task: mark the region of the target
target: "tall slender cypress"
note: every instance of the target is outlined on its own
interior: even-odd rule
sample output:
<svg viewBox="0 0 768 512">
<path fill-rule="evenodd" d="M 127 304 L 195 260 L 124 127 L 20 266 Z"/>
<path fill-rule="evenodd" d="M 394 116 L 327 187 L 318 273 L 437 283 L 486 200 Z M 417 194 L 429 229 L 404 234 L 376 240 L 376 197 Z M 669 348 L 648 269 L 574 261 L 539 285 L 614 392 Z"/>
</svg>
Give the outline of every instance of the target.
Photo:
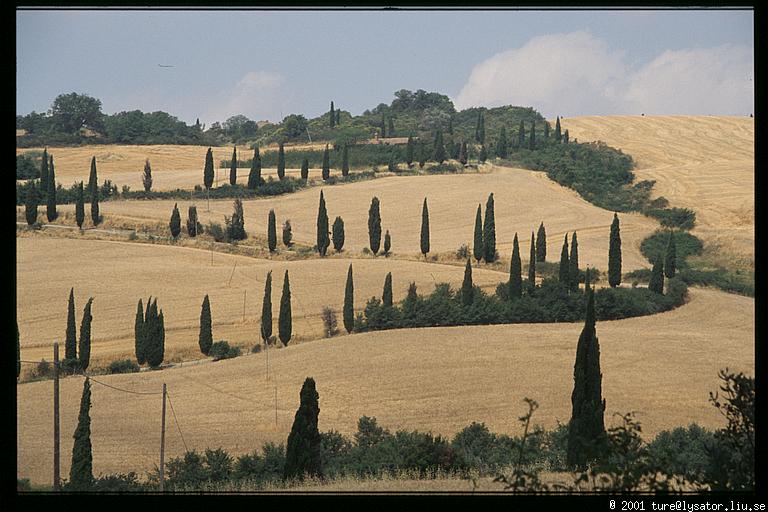
<svg viewBox="0 0 768 512">
<path fill-rule="evenodd" d="M 211 310 L 209 296 L 206 294 L 202 303 L 201 310 L 200 321 L 199 346 L 202 354 L 208 356 L 213 343 Z"/>
<path fill-rule="evenodd" d="M 284 143 L 280 141 L 278 152 L 277 173 L 279 180 L 283 180 L 285 176 L 285 158 Z"/>
<path fill-rule="evenodd" d="M 332 234 L 334 249 L 337 252 L 342 252 L 345 240 L 344 221 L 340 216 L 337 216 L 333 223 L 332 230 Z"/>
<path fill-rule="evenodd" d="M 465 269 L 464 277 L 460 293 L 462 305 L 469 305 L 473 302 L 474 296 L 474 290 L 472 276 L 472 272 L 471 261 L 468 257 Z"/>
<path fill-rule="evenodd" d="M 279 331 L 278 334 L 280 339 L 284 346 L 287 346 L 292 336 L 292 323 L 291 300 L 290 284 L 289 281 L 288 270 L 285 270 L 284 281 L 280 305 L 278 324 Z"/>
<path fill-rule="evenodd" d="M 319 413 L 318 396 L 314 379 L 308 377 L 303 384 L 300 394 L 300 406 L 296 413 L 292 428 L 287 440 L 283 480 L 303 479 L 305 476 L 322 477 L 322 447 L 321 438 L 318 428 L 318 419 Z"/>
<path fill-rule="evenodd" d="M 483 229 L 481 211 L 481 205 L 478 204 L 475 221 L 473 243 L 473 256 L 479 264 L 484 255 L 483 236 Z"/>
<path fill-rule="evenodd" d="M 237 179 L 237 158 L 236 145 L 233 149 L 232 159 L 230 167 L 230 171 L 229 180 L 231 186 L 235 186 Z"/>
<path fill-rule="evenodd" d="M 676 243 L 674 233 L 673 231 L 670 231 L 667 247 L 666 248 L 664 264 L 664 272 L 667 278 L 671 278 L 675 277 L 676 269 Z"/>
<path fill-rule="evenodd" d="M 380 130 L 381 138 L 385 138 L 387 136 L 386 134 L 386 130 L 385 119 L 384 114 L 382 114 L 380 125 Z"/>
<path fill-rule="evenodd" d="M 532 151 L 536 148 L 535 131 L 535 120 L 532 120 L 531 124 L 531 128 L 529 140 L 529 146 Z"/>
<path fill-rule="evenodd" d="M 276 219 L 275 215 L 274 210 L 270 210 L 268 216 L 268 246 L 270 253 L 275 252 L 277 245 L 276 223 Z"/>
<path fill-rule="evenodd" d="M 421 230 L 420 237 L 420 249 L 422 254 L 424 255 L 425 259 L 430 250 L 430 239 L 429 216 L 427 201 L 426 196 L 423 203 L 422 214 Z"/>
<path fill-rule="evenodd" d="M 91 218 L 94 226 L 98 225 L 101 221 L 99 201 L 99 194 L 97 172 L 96 161 L 95 156 L 92 157 L 88 187 L 91 204 Z"/>
<path fill-rule="evenodd" d="M 545 262 L 546 260 L 547 247 L 546 242 L 546 234 L 545 227 L 542 221 L 537 231 L 536 248 L 536 262 Z"/>
<path fill-rule="evenodd" d="M 374 255 L 378 253 L 380 247 L 381 237 L 381 228 L 380 205 L 378 197 L 373 197 L 369 210 L 368 223 L 369 238 L 370 248 Z"/>
<path fill-rule="evenodd" d="M 25 216 L 27 224 L 31 226 L 37 222 L 38 212 L 38 191 L 33 180 L 32 180 L 28 189 L 25 202 Z"/>
<path fill-rule="evenodd" d="M 462 142 L 460 146 L 459 156 L 458 158 L 459 162 L 463 165 L 466 165 L 468 161 L 468 151 L 466 142 Z"/>
<path fill-rule="evenodd" d="M 322 177 L 323 181 L 327 181 L 330 177 L 329 151 L 328 143 L 326 146 L 323 154 L 322 167 Z"/>
<path fill-rule="evenodd" d="M 247 187 L 252 190 L 256 189 L 261 183 L 261 162 L 259 150 L 259 146 L 254 146 L 254 155 L 251 162 L 251 166 L 248 179 Z"/>
<path fill-rule="evenodd" d="M 210 189 L 213 185 L 214 179 L 214 163 L 212 149 L 209 147 L 206 153 L 204 168 L 204 174 L 203 179 L 204 185 L 206 189 Z"/>
<path fill-rule="evenodd" d="M 390 271 L 385 277 L 382 299 L 382 303 L 384 307 L 392 307 L 393 305 L 392 279 L 392 275 Z"/>
<path fill-rule="evenodd" d="M 578 244 L 576 232 L 574 232 L 571 239 L 570 255 L 569 260 L 569 287 L 571 291 L 578 291 L 579 287 L 579 269 L 578 248 Z"/>
<path fill-rule="evenodd" d="M 342 176 L 347 177 L 349 174 L 349 157 L 348 153 L 349 149 L 347 144 L 344 144 L 342 152 Z"/>
<path fill-rule="evenodd" d="M 508 157 L 508 144 L 505 127 L 502 126 L 499 137 L 496 147 L 496 156 L 503 159 Z"/>
<path fill-rule="evenodd" d="M 135 323 L 135 353 L 138 364 L 144 364 L 146 361 L 144 354 L 144 310 L 142 300 L 139 298 Z"/>
<path fill-rule="evenodd" d="M 663 294 L 664 280 L 664 273 L 663 262 L 661 253 L 658 253 L 655 258 L 653 265 L 649 282 L 648 289 L 659 294 Z"/>
<path fill-rule="evenodd" d="M 308 179 L 309 173 L 309 165 L 308 158 L 304 158 L 301 166 L 300 173 L 301 179 L 305 181 L 305 183 Z"/>
<path fill-rule="evenodd" d="M 518 131 L 518 148 L 522 149 L 524 147 L 525 135 L 525 130 L 524 121 L 522 120 L 521 119 Z"/>
<path fill-rule="evenodd" d="M 153 181 L 152 177 L 150 161 L 146 158 L 144 168 L 142 176 L 142 182 L 145 192 L 149 192 L 151 189 Z"/>
<path fill-rule="evenodd" d="M 84 223 L 85 216 L 84 205 L 84 193 L 83 182 L 81 181 L 78 185 L 75 211 L 76 223 L 81 230 Z"/>
<path fill-rule="evenodd" d="M 545 119 L 544 126 L 544 130 L 543 134 L 545 142 L 549 139 L 549 124 Z"/>
<path fill-rule="evenodd" d="M 486 205 L 485 216 L 483 224 L 483 238 L 484 258 L 487 264 L 496 260 L 496 239 L 495 226 L 494 203 L 493 193 L 491 193 L 488 198 Z"/>
<path fill-rule="evenodd" d="M 49 163 L 49 159 L 46 147 L 41 158 L 40 179 L 40 187 L 41 193 L 46 193 L 48 185 Z"/>
<path fill-rule="evenodd" d="M 331 101 L 329 115 L 329 124 L 330 128 L 334 128 L 336 124 L 336 114 L 334 110 L 334 105 L 333 101 Z"/>
<path fill-rule="evenodd" d="M 617 287 L 621 282 L 621 271 L 622 263 L 620 229 L 619 220 L 617 215 L 615 212 L 610 231 L 609 249 L 608 260 L 608 282 L 611 287 Z"/>
<path fill-rule="evenodd" d="M 47 192 L 47 207 L 46 212 L 48 221 L 51 222 L 55 220 L 58 215 L 56 207 L 56 185 L 53 155 L 50 156 L 49 172 Z"/>
<path fill-rule="evenodd" d="M 156 297 L 150 307 L 149 315 L 150 321 L 145 323 L 145 332 L 147 336 L 145 339 L 146 355 L 147 363 L 152 367 L 157 367 L 162 364 L 164 357 L 164 341 L 165 337 L 164 328 L 164 320 L 162 310 L 158 312 L 157 301 Z"/>
<path fill-rule="evenodd" d="M 559 282 L 566 286 L 570 290 L 569 268 L 568 241 L 567 234 L 566 232 L 561 253 L 559 268 Z"/>
<path fill-rule="evenodd" d="M 434 148 L 434 160 L 441 164 L 445 161 L 446 157 L 445 146 L 444 147 L 442 132 L 438 130 L 435 137 Z"/>
<path fill-rule="evenodd" d="M 85 371 L 89 366 L 91 342 L 91 326 L 93 318 L 91 312 L 93 298 L 91 297 L 87 302 L 84 309 L 80 329 L 80 336 L 78 348 L 79 353 L 78 356 L 79 366 L 82 371 Z"/>
<path fill-rule="evenodd" d="M 557 116 L 556 121 L 554 137 L 556 142 L 561 142 L 562 137 L 560 120 L 559 116 Z"/>
<path fill-rule="evenodd" d="M 267 345 L 272 335 L 272 315 L 271 292 L 271 286 L 272 280 L 271 271 L 269 271 L 266 278 L 263 301 L 262 307 L 261 324 L 261 337 Z"/>
<path fill-rule="evenodd" d="M 203 233 L 202 225 L 199 223 L 196 208 L 196 206 L 189 206 L 188 211 L 188 218 L 186 223 L 188 235 L 191 237 L 196 237 L 198 233 Z"/>
<path fill-rule="evenodd" d="M 568 144 L 569 142 L 569 130 L 567 129 L 565 129 L 562 139 L 564 144 Z"/>
<path fill-rule="evenodd" d="M 528 291 L 531 292 L 535 289 L 535 280 L 536 258 L 536 254 L 535 239 L 533 231 L 532 232 L 530 247 L 530 250 L 528 272 Z"/>
<path fill-rule="evenodd" d="M 289 218 L 287 219 L 284 224 L 282 228 L 282 240 L 284 245 L 289 248 L 293 245 L 292 238 L 292 229 Z"/>
<path fill-rule="evenodd" d="M 72 288 L 70 292 L 68 303 L 67 322 L 65 341 L 65 359 L 77 359 L 77 346 L 76 325 L 75 310 L 74 289 Z"/>
<path fill-rule="evenodd" d="M 574 387 L 572 393 L 572 415 L 568 427 L 567 450 L 566 459 L 569 466 L 582 469 L 591 461 L 599 459 L 606 436 L 604 421 L 605 401 L 602 397 L 602 376 L 600 368 L 600 350 L 595 328 L 594 291 L 590 289 L 587 293 L 587 303 L 585 324 L 578 341 L 574 369 Z"/>
<path fill-rule="evenodd" d="M 509 289 L 509 299 L 515 299 L 522 297 L 522 268 L 520 255 L 518 237 L 516 232 L 513 241 L 513 248 L 510 266 L 510 276 L 508 285 Z"/>
<path fill-rule="evenodd" d="M 350 263 L 347 276 L 344 299 L 343 312 L 343 320 L 345 328 L 350 334 L 354 328 L 354 289 L 352 268 L 352 264 Z"/>
<path fill-rule="evenodd" d="M 170 231 L 173 238 L 177 238 L 181 231 L 181 220 L 179 211 L 176 203 L 173 210 L 169 223 Z"/>
<path fill-rule="evenodd" d="M 388 255 L 390 254 L 391 244 L 391 237 L 388 230 L 387 229 L 384 236 L 383 253 L 384 255 Z"/>
<path fill-rule="evenodd" d="M 317 221 L 316 243 L 318 252 L 321 256 L 325 256 L 327 249 L 330 244 L 328 231 L 328 217 L 322 189 L 321 191 L 320 198 Z"/>
<path fill-rule="evenodd" d="M 73 436 L 74 440 L 70 470 L 70 476 L 68 484 L 68 490 L 81 491 L 85 491 L 90 489 L 94 482 L 93 471 L 93 463 L 92 446 L 90 437 L 91 431 L 90 426 L 91 388 L 89 378 L 85 378 L 79 412 L 77 426 Z"/>
</svg>

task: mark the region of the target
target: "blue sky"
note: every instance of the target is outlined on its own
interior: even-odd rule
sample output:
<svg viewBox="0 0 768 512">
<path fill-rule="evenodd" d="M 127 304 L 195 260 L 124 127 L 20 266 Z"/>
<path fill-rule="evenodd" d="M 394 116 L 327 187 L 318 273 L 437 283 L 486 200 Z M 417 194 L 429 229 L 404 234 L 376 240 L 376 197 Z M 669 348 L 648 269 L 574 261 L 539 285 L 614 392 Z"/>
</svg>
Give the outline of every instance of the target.
<svg viewBox="0 0 768 512">
<path fill-rule="evenodd" d="M 291 112 L 313 117 L 327 110 L 331 101 L 354 114 L 392 100 L 394 90 L 403 89 L 437 91 L 449 95 L 458 108 L 508 104 L 532 106 L 546 116 L 633 114 L 749 115 L 754 109 L 753 12 L 748 10 L 582 11 L 143 11 L 17 10 L 17 114 L 48 110 L 56 95 L 74 91 L 100 98 L 105 114 L 125 110 L 166 111 L 189 123 L 221 121 L 237 113 L 253 119 L 278 121 Z"/>
</svg>

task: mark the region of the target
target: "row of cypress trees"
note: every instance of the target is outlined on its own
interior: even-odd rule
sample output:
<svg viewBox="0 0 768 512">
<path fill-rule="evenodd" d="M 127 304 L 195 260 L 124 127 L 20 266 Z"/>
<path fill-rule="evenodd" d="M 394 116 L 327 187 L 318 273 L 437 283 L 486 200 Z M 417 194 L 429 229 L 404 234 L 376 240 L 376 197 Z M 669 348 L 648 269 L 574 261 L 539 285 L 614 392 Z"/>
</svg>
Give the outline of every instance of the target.
<svg viewBox="0 0 768 512">
<path fill-rule="evenodd" d="M 76 329 L 74 287 L 70 292 L 68 303 L 67 324 L 65 336 L 65 359 L 71 361 L 76 362 L 76 367 L 83 371 L 87 369 L 89 365 L 91 341 L 92 307 L 93 297 L 89 298 L 84 308 L 80 328 L 80 337 L 78 342 Z"/>
<path fill-rule="evenodd" d="M 147 363 L 151 367 L 157 367 L 161 365 L 164 358 L 164 347 L 165 337 L 164 318 L 162 309 L 158 310 L 157 301 L 157 297 L 153 300 L 150 296 L 144 309 L 142 302 L 139 298 L 135 322 L 135 354 L 139 365 Z"/>
</svg>

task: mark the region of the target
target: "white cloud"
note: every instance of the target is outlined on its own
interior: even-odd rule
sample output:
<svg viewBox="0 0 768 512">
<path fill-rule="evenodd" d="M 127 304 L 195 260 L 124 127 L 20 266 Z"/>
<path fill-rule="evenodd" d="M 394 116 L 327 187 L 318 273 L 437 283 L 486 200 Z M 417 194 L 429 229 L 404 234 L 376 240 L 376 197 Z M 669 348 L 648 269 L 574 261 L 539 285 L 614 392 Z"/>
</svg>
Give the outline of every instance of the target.
<svg viewBox="0 0 768 512">
<path fill-rule="evenodd" d="M 752 48 L 728 45 L 709 49 L 668 51 L 636 70 L 626 64 L 623 51 L 610 49 L 606 43 L 584 31 L 536 37 L 520 48 L 498 53 L 474 67 L 466 84 L 455 99 L 457 108 L 510 104 L 534 107 L 548 117 L 559 115 L 618 114 L 680 114 L 745 115 L 753 111 L 754 92 Z"/>
<path fill-rule="evenodd" d="M 218 94 L 211 107 L 202 118 L 209 124 L 214 121 L 222 122 L 233 115 L 242 114 L 251 119 L 257 121 L 267 119 L 274 121 L 280 121 L 281 110 L 287 115 L 288 111 L 285 106 L 290 103 L 290 98 L 283 89 L 285 77 L 277 72 L 267 71 L 249 71 L 235 85 Z"/>
</svg>

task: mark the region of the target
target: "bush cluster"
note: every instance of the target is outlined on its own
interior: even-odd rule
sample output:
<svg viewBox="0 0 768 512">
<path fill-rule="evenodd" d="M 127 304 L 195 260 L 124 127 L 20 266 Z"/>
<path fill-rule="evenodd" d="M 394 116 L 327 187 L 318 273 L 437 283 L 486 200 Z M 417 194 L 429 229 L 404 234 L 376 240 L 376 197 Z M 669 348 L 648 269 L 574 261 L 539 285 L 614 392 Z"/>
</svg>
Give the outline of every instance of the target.
<svg viewBox="0 0 768 512">
<path fill-rule="evenodd" d="M 113 361 L 108 365 L 107 369 L 107 373 L 109 374 L 130 373 L 139 372 L 141 367 L 133 361 L 128 359 Z"/>
<path fill-rule="evenodd" d="M 213 358 L 213 361 L 237 357 L 241 355 L 241 351 L 239 347 L 234 347 L 229 345 L 227 341 L 222 340 L 213 343 L 211 347 L 209 355 Z"/>
</svg>

